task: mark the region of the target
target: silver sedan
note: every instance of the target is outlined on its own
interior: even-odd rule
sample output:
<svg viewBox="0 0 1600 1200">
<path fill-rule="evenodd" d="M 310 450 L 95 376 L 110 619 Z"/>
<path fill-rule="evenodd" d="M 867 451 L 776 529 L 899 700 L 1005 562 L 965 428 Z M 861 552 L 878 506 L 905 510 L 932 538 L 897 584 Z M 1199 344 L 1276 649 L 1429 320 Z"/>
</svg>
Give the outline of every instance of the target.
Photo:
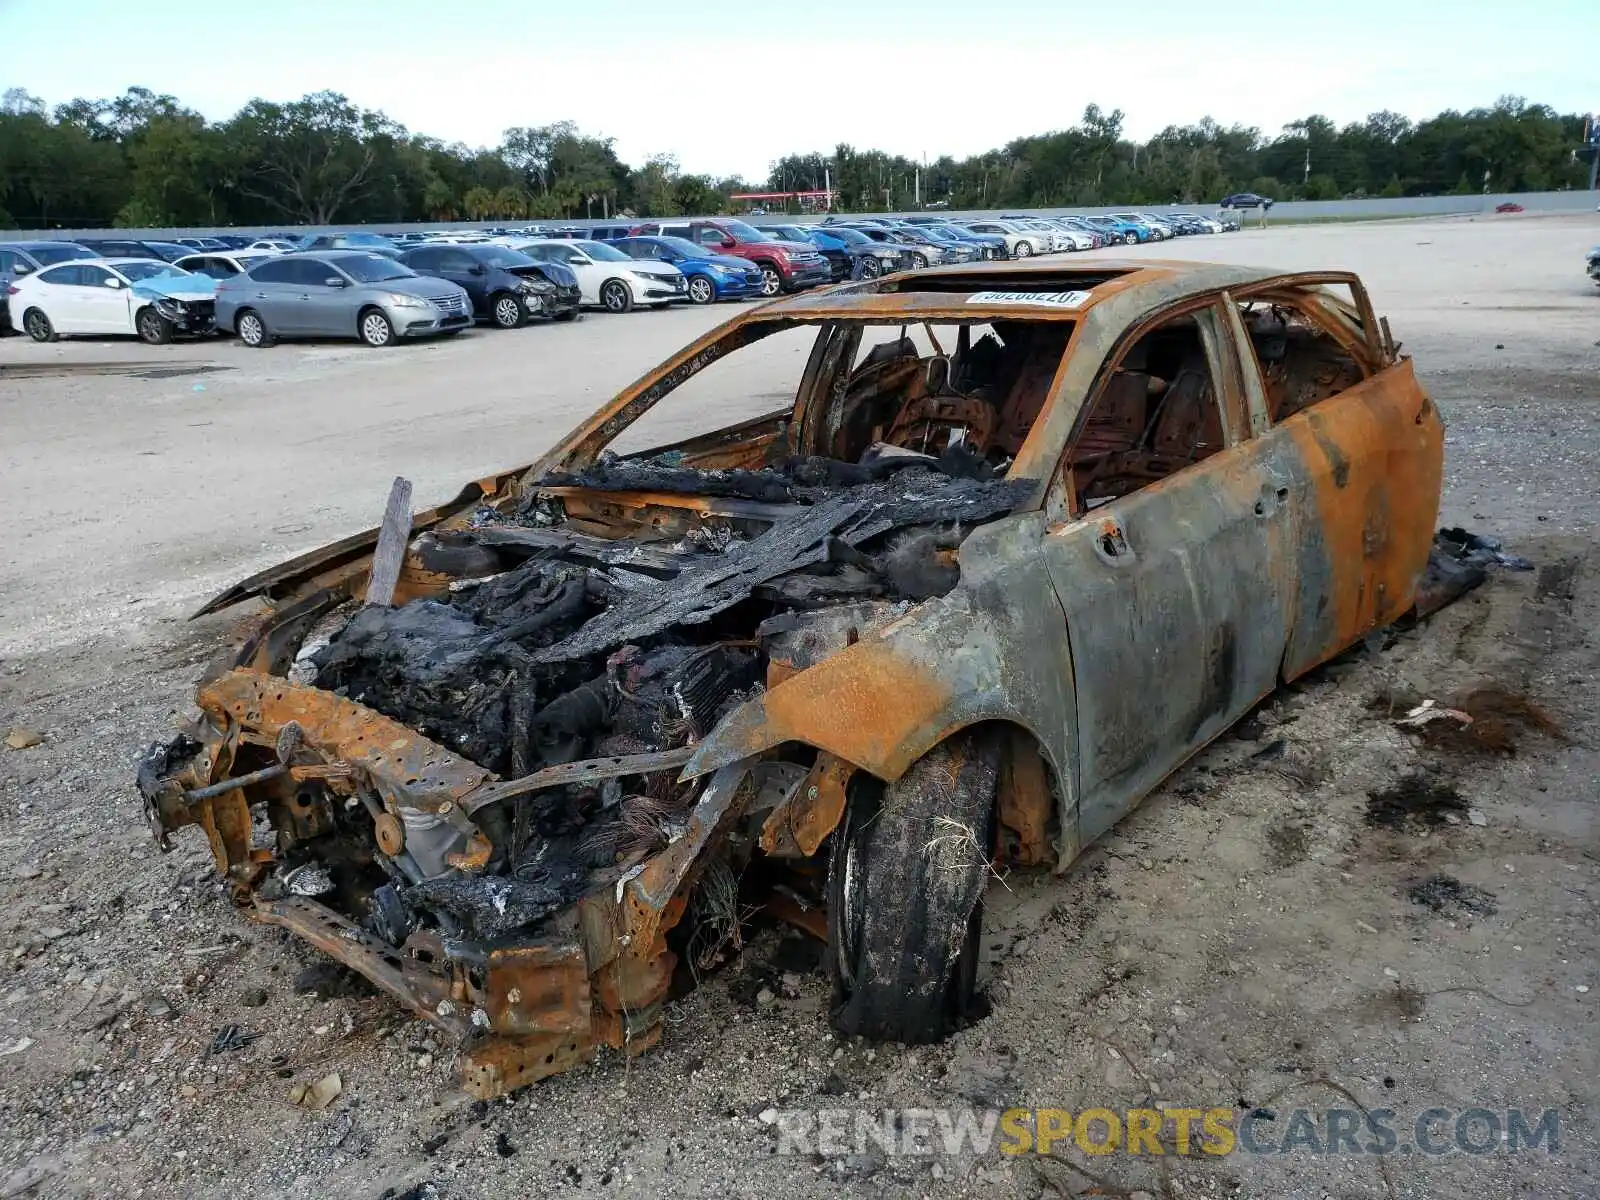
<svg viewBox="0 0 1600 1200">
<path fill-rule="evenodd" d="M 403 338 L 454 333 L 472 324 L 472 305 L 464 289 L 446 280 L 422 276 L 387 256 L 363 251 L 334 251 L 280 255 L 253 265 L 248 271 L 218 283 L 216 311 L 217 328 L 233 330 L 247 346 L 265 347 L 279 338 L 304 337 L 356 338 L 373 347 L 391 346 Z"/>
</svg>

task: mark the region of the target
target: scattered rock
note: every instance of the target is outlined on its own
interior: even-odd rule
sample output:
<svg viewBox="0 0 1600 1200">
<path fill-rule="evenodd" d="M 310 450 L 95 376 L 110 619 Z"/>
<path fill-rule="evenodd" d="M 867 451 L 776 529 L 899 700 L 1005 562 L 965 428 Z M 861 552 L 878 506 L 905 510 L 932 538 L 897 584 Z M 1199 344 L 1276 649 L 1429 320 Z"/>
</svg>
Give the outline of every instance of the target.
<svg viewBox="0 0 1600 1200">
<path fill-rule="evenodd" d="M 179 1090 L 179 1094 L 186 1098 L 192 1098 L 198 1095 L 198 1088 L 192 1084 L 184 1083 Z"/>
<path fill-rule="evenodd" d="M 170 1020 L 176 1015 L 174 1007 L 162 996 L 158 994 L 153 994 L 145 999 L 143 1006 L 145 1013 L 153 1018 L 160 1020 Z"/>
<path fill-rule="evenodd" d="M 269 996 L 267 990 L 263 988 L 248 988 L 241 994 L 240 1002 L 244 1007 L 253 1008 L 263 1007 L 268 1002 Z"/>
<path fill-rule="evenodd" d="M 758 1118 L 762 1124 L 771 1125 L 776 1124 L 779 1118 L 779 1113 L 777 1109 L 773 1107 L 769 1107 L 764 1109 L 759 1113 Z"/>
<path fill-rule="evenodd" d="M 290 1090 L 289 1098 L 291 1103 L 314 1111 L 324 1111 L 342 1093 L 342 1079 L 338 1073 L 331 1073 L 310 1084 L 298 1084 Z"/>
<path fill-rule="evenodd" d="M 42 735 L 30 729 L 18 727 L 10 729 L 6 737 L 6 744 L 11 750 L 18 751 L 27 749 L 40 745 L 43 740 Z"/>
<path fill-rule="evenodd" d="M 51 1176 L 60 1173 L 61 1165 L 59 1160 L 42 1156 L 32 1160 L 10 1173 L 0 1184 L 0 1200 L 6 1200 L 23 1195 Z"/>
<path fill-rule="evenodd" d="M 763 987 L 757 992 L 756 999 L 757 1004 L 764 1007 L 772 1005 L 776 1000 L 776 995 L 769 987 Z"/>
<path fill-rule="evenodd" d="M 1378 931 L 1375 927 L 1363 921 L 1357 920 L 1355 924 L 1358 930 L 1369 935 L 1377 935 Z"/>
<path fill-rule="evenodd" d="M 22 1036 L 12 1043 L 0 1048 L 0 1058 L 20 1053 L 26 1050 L 34 1044 L 34 1039 L 28 1036 Z"/>
<path fill-rule="evenodd" d="M 1488 823 L 1486 814 L 1482 810 L 1475 808 L 1468 809 L 1467 818 L 1469 823 L 1474 826 L 1481 827 L 1485 827 Z"/>
</svg>

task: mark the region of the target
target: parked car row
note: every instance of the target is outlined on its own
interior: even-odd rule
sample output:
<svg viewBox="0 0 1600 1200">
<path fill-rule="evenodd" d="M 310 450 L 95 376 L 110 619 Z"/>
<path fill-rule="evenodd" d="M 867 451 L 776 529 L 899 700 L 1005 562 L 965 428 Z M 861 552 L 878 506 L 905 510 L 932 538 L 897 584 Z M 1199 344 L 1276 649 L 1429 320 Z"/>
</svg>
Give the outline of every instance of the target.
<svg viewBox="0 0 1600 1200">
<path fill-rule="evenodd" d="M 820 224 L 775 221 L 756 225 L 734 218 L 607 222 L 589 229 L 533 227 L 384 235 L 365 231 L 187 237 L 172 242 L 131 239 L 0 243 L 0 331 L 13 323 L 40 341 L 73 334 L 131 334 L 158 345 L 181 333 L 236 332 L 247 345 L 265 346 L 284 336 L 346 336 L 380 347 L 411 337 L 454 333 L 478 320 L 513 329 L 537 318 L 572 320 L 584 305 L 619 314 L 637 308 L 768 297 L 834 282 L 939 266 L 1145 243 L 1238 227 L 1195 214 L 1153 214 L 1131 211 L 1104 215 L 1025 215 L 956 219 L 932 212 L 903 218 L 831 216 Z"/>
</svg>

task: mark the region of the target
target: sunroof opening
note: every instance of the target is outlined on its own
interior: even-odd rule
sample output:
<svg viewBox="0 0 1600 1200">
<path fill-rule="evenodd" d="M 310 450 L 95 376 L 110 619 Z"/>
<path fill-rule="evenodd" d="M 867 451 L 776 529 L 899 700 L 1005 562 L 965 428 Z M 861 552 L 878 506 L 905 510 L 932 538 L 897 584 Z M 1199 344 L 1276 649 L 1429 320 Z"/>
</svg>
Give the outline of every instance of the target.
<svg viewBox="0 0 1600 1200">
<path fill-rule="evenodd" d="M 957 273 L 942 274 L 936 271 L 925 271 L 889 278 L 880 286 L 882 292 L 967 293 L 985 291 L 1017 291 L 1088 290 L 1131 273 L 1140 268 L 1132 267 L 1047 271 L 961 271 Z"/>
</svg>

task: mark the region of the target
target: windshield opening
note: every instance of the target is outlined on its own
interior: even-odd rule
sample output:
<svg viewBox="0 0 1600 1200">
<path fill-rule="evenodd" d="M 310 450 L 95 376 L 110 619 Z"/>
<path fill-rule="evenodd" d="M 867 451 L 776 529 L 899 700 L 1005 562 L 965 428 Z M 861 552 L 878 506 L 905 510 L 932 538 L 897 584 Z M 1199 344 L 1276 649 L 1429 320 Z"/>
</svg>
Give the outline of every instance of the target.
<svg viewBox="0 0 1600 1200">
<path fill-rule="evenodd" d="M 1043 411 L 1075 323 L 1069 320 L 940 320 L 928 323 L 896 318 L 803 321 L 786 318 L 737 325 L 710 346 L 665 365 L 626 409 L 588 427 L 591 442 L 567 453 L 576 471 L 605 451 L 643 460 L 670 451 L 673 466 L 699 467 L 691 442 L 739 423 L 760 418 L 771 424 L 771 441 L 748 467 L 772 465 L 792 456 L 829 458 L 858 465 L 890 453 L 941 454 L 955 446 L 1001 475 L 1010 469 L 1031 427 Z M 950 404 L 928 404 L 929 396 L 948 398 Z M 727 461 L 708 457 L 706 467 Z"/>
</svg>

